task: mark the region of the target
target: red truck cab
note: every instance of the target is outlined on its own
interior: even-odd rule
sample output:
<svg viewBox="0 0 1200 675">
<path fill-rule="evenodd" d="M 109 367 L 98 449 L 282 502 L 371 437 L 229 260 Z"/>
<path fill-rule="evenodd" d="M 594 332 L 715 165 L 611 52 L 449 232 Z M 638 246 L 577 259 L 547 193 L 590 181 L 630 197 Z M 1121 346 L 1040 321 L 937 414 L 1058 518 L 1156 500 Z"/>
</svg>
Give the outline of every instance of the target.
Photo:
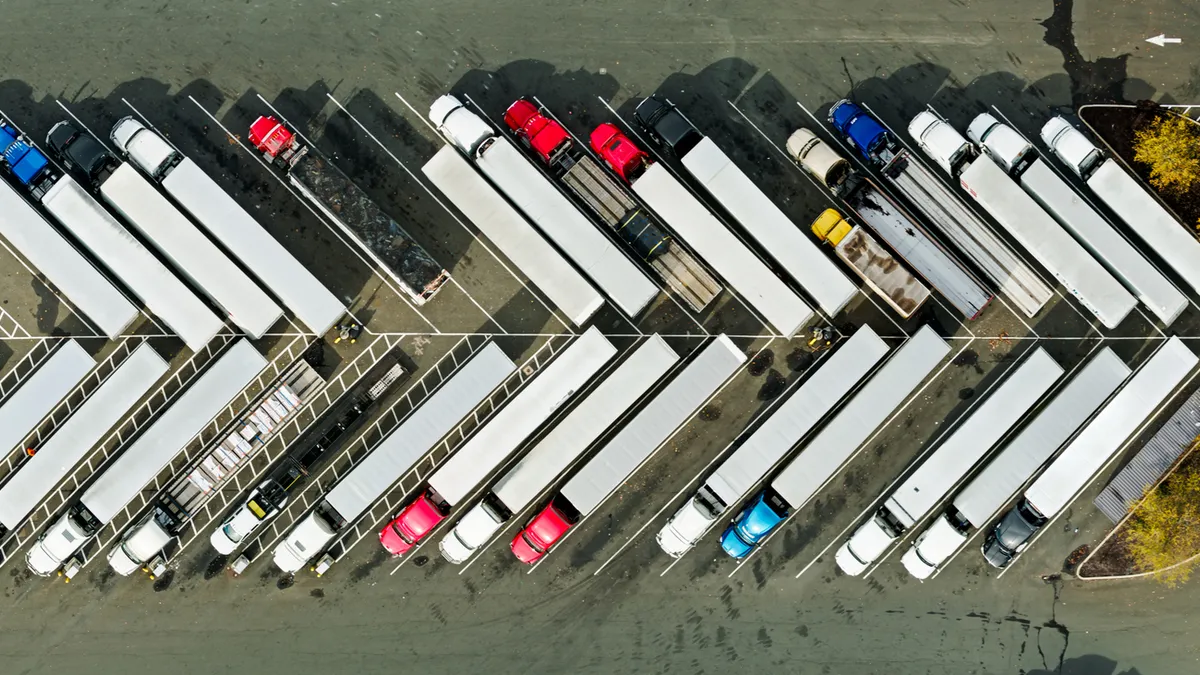
<svg viewBox="0 0 1200 675">
<path fill-rule="evenodd" d="M 550 547 L 560 539 L 571 526 L 571 521 L 552 503 L 536 516 L 513 540 L 510 547 L 515 556 L 522 562 L 530 565 L 543 557 Z"/>
<path fill-rule="evenodd" d="M 527 99 L 518 99 L 509 107 L 504 116 L 505 123 L 520 139 L 530 147 L 548 164 L 552 164 L 558 154 L 570 147 L 572 139 L 568 132 L 557 122 L 541 114 L 536 105 Z"/>
<path fill-rule="evenodd" d="M 611 123 L 605 123 L 598 126 L 591 134 L 590 141 L 592 147 L 622 179 L 631 184 L 648 168 L 651 162 L 648 155 L 634 144 L 621 130 Z"/>
<path fill-rule="evenodd" d="M 380 533 L 380 542 L 387 551 L 397 556 L 402 555 L 408 551 L 445 518 L 445 512 L 426 492 L 407 507 L 393 520 L 386 525 Z"/>
<path fill-rule="evenodd" d="M 294 138 L 293 134 L 280 122 L 271 116 L 260 116 L 249 128 L 249 139 L 256 149 L 266 154 L 273 159 L 282 151 L 287 149 L 292 145 Z"/>
</svg>

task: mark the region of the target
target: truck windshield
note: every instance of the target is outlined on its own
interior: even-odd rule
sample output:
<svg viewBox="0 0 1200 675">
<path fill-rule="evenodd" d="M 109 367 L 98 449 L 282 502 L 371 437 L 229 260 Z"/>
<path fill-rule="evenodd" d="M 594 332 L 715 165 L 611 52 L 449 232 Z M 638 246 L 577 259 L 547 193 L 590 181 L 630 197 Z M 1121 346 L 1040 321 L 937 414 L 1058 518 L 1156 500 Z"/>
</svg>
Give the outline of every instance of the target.
<svg viewBox="0 0 1200 675">
<path fill-rule="evenodd" d="M 227 538 L 232 542 L 237 543 L 241 541 L 241 534 L 232 528 L 232 522 L 223 526 L 222 530 Z"/>
<path fill-rule="evenodd" d="M 392 528 L 395 533 L 406 543 L 410 545 L 415 544 L 415 539 L 411 538 L 401 529 L 398 522 L 392 524 Z"/>
<path fill-rule="evenodd" d="M 539 553 L 543 553 L 546 551 L 530 537 L 527 531 L 522 533 L 522 537 L 526 543 L 530 548 Z"/>
</svg>

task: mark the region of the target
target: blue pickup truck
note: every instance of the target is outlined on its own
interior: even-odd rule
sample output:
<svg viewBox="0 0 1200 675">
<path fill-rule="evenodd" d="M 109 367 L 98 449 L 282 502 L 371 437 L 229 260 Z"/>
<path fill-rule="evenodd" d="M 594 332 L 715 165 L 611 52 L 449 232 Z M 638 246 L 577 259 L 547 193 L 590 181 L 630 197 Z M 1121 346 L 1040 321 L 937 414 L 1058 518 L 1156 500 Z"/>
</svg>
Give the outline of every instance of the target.
<svg viewBox="0 0 1200 675">
<path fill-rule="evenodd" d="M 723 549 L 727 554 L 736 559 L 743 558 L 777 526 L 790 514 L 790 508 L 784 500 L 768 487 L 758 494 L 738 515 L 721 536 L 720 542 Z"/>
</svg>

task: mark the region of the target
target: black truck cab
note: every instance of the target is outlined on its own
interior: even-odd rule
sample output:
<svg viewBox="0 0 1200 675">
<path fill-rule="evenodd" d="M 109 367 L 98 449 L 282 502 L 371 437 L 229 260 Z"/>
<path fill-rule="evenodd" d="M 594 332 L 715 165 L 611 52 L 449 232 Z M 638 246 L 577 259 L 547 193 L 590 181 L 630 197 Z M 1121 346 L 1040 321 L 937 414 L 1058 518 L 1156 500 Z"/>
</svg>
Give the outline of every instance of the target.
<svg viewBox="0 0 1200 675">
<path fill-rule="evenodd" d="M 678 157 L 682 158 L 703 139 L 703 135 L 695 127 L 669 100 L 655 96 L 651 96 L 644 99 L 635 109 L 634 116 L 639 125 L 653 137 L 658 143 L 667 147 Z"/>
</svg>

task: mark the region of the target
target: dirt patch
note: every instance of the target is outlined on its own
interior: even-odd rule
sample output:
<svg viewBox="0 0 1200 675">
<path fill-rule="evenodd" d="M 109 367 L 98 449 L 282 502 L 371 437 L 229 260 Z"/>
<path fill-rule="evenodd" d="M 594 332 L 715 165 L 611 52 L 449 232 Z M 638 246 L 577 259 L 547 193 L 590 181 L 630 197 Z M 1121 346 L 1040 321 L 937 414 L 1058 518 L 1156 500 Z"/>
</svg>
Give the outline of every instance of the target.
<svg viewBox="0 0 1200 675">
<path fill-rule="evenodd" d="M 1139 573 L 1125 543 L 1123 536 L 1119 532 L 1100 547 L 1092 557 L 1079 567 L 1078 575 L 1084 578 L 1102 576 L 1122 576 Z"/>
<path fill-rule="evenodd" d="M 750 362 L 747 367 L 748 372 L 755 377 L 763 375 L 774 363 L 774 355 L 772 351 L 764 349 L 755 356 Z"/>
<path fill-rule="evenodd" d="M 1108 145 L 1113 152 L 1144 181 L 1149 184 L 1150 166 L 1134 162 L 1134 136 L 1137 131 L 1159 118 L 1178 115 L 1146 101 L 1130 107 L 1088 107 L 1081 110 L 1079 114 Z M 1154 190 L 1166 205 L 1190 228 L 1200 222 L 1200 185 L 1196 185 L 1186 192 L 1168 193 Z"/>
</svg>

